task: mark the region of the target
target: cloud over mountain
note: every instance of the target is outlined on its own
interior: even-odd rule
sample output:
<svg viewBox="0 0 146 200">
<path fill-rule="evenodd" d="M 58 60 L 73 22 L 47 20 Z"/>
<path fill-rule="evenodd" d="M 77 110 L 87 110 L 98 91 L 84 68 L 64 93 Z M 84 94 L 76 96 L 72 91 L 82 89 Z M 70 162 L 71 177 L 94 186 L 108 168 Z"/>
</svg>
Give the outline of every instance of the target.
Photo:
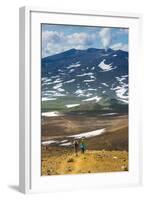
<svg viewBox="0 0 146 200">
<path fill-rule="evenodd" d="M 102 28 L 100 32 L 99 31 L 99 36 L 101 40 L 102 44 L 104 48 L 105 49 L 109 48 L 111 44 L 112 40 L 111 29 L 109 28 Z"/>
<path fill-rule="evenodd" d="M 83 32 L 79 33 L 75 33 L 67 35 L 66 36 L 63 32 L 49 31 L 45 31 L 43 32 L 42 33 L 42 57 L 44 57 L 48 55 L 52 55 L 58 53 L 74 48 L 81 49 L 85 49 L 89 47 L 94 43 L 97 38 L 97 34 L 90 34 L 92 35 Z"/>
<path fill-rule="evenodd" d="M 106 49 L 110 47 L 111 48 L 115 49 L 128 50 L 128 46 L 127 41 L 128 33 L 127 29 L 111 28 L 90 27 L 86 27 L 78 26 L 78 28 L 77 28 L 73 26 L 65 26 L 61 25 L 55 26 L 54 30 L 52 25 L 48 26 L 48 30 L 46 25 L 44 30 L 43 28 L 42 31 L 42 57 L 45 57 L 59 53 L 75 48 L 81 50 L 91 48 L 102 48 Z"/>
<path fill-rule="evenodd" d="M 112 45 L 111 44 L 111 48 L 115 50 L 119 50 L 128 51 L 128 45 L 127 44 L 117 43 Z"/>
</svg>

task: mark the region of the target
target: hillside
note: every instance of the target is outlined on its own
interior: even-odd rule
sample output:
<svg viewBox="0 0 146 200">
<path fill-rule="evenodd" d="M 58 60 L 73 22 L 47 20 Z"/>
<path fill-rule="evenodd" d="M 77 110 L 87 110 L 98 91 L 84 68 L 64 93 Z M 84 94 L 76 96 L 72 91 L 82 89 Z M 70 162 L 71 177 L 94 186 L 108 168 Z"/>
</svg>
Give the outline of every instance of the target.
<svg viewBox="0 0 146 200">
<path fill-rule="evenodd" d="M 119 50 L 90 48 L 85 50 L 70 49 L 70 50 L 54 55 L 42 58 L 41 67 L 41 95 L 42 99 L 41 104 L 41 135 L 42 175 L 69 174 L 103 172 L 124 171 L 128 170 L 128 86 L 128 52 Z M 80 143 L 83 138 L 86 144 L 87 150 L 85 155 L 80 154 L 77 156 L 74 155 L 74 142 L 76 139 Z"/>
<path fill-rule="evenodd" d="M 49 104 L 53 105 L 54 108 L 56 104 L 60 108 L 67 108 L 84 104 L 92 102 L 92 101 L 96 103 L 104 101 L 106 95 L 110 99 L 114 99 L 120 104 L 128 104 L 128 52 L 117 50 L 108 49 L 107 51 L 103 49 L 93 49 L 80 50 L 72 49 L 65 52 L 44 58 L 42 58 L 41 66 L 42 72 L 42 88 L 42 107 L 50 110 Z"/>
</svg>

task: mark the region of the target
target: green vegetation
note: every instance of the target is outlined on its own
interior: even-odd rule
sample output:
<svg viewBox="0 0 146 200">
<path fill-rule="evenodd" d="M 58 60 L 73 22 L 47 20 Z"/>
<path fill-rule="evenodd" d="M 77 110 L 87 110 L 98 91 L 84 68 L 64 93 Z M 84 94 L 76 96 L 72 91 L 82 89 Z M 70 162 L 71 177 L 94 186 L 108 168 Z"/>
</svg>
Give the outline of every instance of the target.
<svg viewBox="0 0 146 200">
<path fill-rule="evenodd" d="M 83 98 L 76 97 L 72 96 L 66 96 L 64 97 L 59 97 L 55 100 L 51 101 L 43 101 L 42 104 L 42 112 L 54 111 L 55 110 L 63 112 L 67 112 L 68 108 L 64 105 L 73 104 L 80 104 L 83 99 Z"/>
<path fill-rule="evenodd" d="M 51 101 L 43 101 L 42 104 L 42 112 L 47 112 L 56 110 L 65 113 L 80 114 L 83 113 L 89 114 L 101 114 L 113 112 L 116 113 L 128 113 L 128 105 L 126 104 L 124 104 L 115 99 L 111 99 L 106 96 L 103 98 L 97 103 L 94 101 L 85 102 L 81 101 L 85 98 L 81 97 L 68 96 L 64 97 L 59 97 L 58 99 Z M 69 104 L 80 104 L 80 105 L 75 107 L 69 108 L 68 108 L 65 106 Z"/>
</svg>

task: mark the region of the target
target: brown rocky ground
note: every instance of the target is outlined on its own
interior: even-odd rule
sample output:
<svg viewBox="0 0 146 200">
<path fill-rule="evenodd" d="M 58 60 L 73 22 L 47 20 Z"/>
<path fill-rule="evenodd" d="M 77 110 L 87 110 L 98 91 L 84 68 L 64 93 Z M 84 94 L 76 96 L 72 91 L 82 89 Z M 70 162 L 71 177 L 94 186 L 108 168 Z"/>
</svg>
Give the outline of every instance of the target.
<svg viewBox="0 0 146 200">
<path fill-rule="evenodd" d="M 64 147 L 57 144 L 51 144 L 44 147 L 42 144 L 42 175 L 72 174 L 85 173 L 105 172 L 124 171 L 128 170 L 128 115 L 106 116 L 101 117 L 93 116 L 75 116 L 69 115 L 67 116 L 63 116 L 48 118 L 50 117 L 43 117 L 42 122 L 42 141 L 51 140 L 62 140 L 66 139 L 70 135 L 77 134 L 95 130 L 105 128 L 105 132 L 103 134 L 85 139 L 87 146 L 87 150 L 84 156 L 80 152 L 78 156 L 75 156 L 73 150 L 73 145 L 68 146 Z M 69 142 L 74 142 L 70 137 Z"/>
<path fill-rule="evenodd" d="M 71 174 L 90 173 L 107 172 L 111 172 L 128 171 L 128 153 L 125 151 L 88 151 L 83 154 L 79 153 L 77 157 L 74 153 L 69 153 L 65 152 L 61 155 L 48 156 L 44 156 L 42 160 L 42 175 L 56 175 Z"/>
</svg>

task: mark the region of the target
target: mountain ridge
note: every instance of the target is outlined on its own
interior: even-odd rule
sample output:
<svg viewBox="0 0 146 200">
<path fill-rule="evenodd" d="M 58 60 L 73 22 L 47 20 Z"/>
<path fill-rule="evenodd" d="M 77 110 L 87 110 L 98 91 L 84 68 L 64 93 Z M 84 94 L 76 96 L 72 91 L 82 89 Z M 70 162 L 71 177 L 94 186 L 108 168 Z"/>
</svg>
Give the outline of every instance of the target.
<svg viewBox="0 0 146 200">
<path fill-rule="evenodd" d="M 91 101 L 96 98 L 97 99 L 103 99 L 105 94 L 111 99 L 115 99 L 121 103 L 128 104 L 128 52 L 120 50 L 88 48 L 90 49 L 82 50 L 71 49 L 67 51 L 54 55 L 42 58 L 41 65 L 42 85 L 41 89 L 42 93 L 42 101 L 55 101 L 60 98 L 69 96 L 75 97 L 79 99 L 82 98 L 81 103 Z"/>
</svg>

